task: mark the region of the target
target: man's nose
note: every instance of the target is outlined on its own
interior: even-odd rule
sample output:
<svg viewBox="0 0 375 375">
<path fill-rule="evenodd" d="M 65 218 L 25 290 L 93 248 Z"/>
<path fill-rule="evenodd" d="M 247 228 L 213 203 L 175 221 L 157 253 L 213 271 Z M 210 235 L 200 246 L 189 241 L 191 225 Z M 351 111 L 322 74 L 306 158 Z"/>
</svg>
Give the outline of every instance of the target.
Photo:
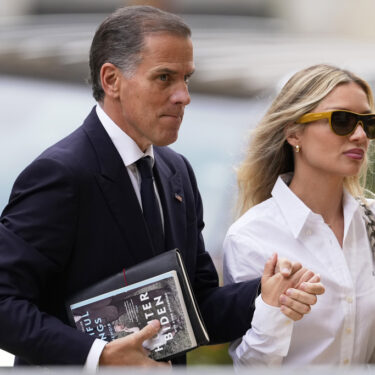
<svg viewBox="0 0 375 375">
<path fill-rule="evenodd" d="M 178 85 L 172 94 L 171 99 L 171 101 L 175 104 L 181 104 L 185 105 L 185 106 L 189 104 L 191 100 L 187 84 L 184 81 L 183 85 Z"/>
</svg>

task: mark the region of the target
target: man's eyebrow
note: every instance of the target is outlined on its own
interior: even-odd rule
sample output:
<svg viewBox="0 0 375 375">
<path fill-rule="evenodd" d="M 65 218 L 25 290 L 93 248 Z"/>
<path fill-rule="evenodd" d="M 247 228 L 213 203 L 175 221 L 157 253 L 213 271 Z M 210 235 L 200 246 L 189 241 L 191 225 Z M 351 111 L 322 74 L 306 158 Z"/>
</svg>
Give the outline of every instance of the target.
<svg viewBox="0 0 375 375">
<path fill-rule="evenodd" d="M 155 74 L 156 73 L 162 74 L 161 73 L 165 74 L 169 74 L 173 75 L 177 74 L 177 71 L 167 68 L 161 67 L 154 70 Z"/>
<path fill-rule="evenodd" d="M 162 67 L 160 68 L 156 68 L 154 71 L 154 73 L 161 74 L 167 74 L 174 75 L 178 74 L 178 72 L 169 68 L 166 68 Z M 195 69 L 194 69 L 186 74 L 187 76 L 191 76 L 194 73 Z"/>
</svg>

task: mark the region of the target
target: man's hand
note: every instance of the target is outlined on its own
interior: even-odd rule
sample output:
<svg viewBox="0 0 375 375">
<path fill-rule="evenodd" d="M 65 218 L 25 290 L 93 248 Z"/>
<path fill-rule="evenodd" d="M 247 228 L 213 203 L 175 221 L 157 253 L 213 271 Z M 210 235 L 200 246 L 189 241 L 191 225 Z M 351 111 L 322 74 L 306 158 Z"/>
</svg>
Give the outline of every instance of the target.
<svg viewBox="0 0 375 375">
<path fill-rule="evenodd" d="M 133 333 L 125 337 L 117 339 L 108 343 L 103 350 L 99 360 L 99 366 L 135 366 L 150 367 L 154 366 L 163 367 L 170 367 L 170 364 L 165 362 L 157 362 L 148 357 L 148 353 L 146 349 L 144 349 L 142 345 L 144 341 L 151 338 L 156 335 L 160 328 L 160 321 L 154 320 L 138 332 Z"/>
<path fill-rule="evenodd" d="M 302 268 L 302 267 L 301 263 L 297 262 L 292 262 L 289 260 L 285 258 L 278 258 L 277 254 L 272 255 L 277 257 L 276 258 L 277 263 L 275 269 L 275 273 L 276 273 L 280 272 L 284 277 L 288 277 L 290 276 Z M 272 260 L 272 258 L 268 260 Z"/>
<path fill-rule="evenodd" d="M 266 263 L 261 283 L 263 301 L 268 304 L 274 306 L 281 306 L 281 311 L 288 317 L 293 320 L 298 320 L 302 318 L 304 314 L 308 313 L 311 308 L 310 306 L 316 303 L 317 299 L 316 295 L 324 294 L 324 288 L 320 281 L 319 276 L 304 268 L 298 263 L 292 263 L 284 258 L 277 263 L 277 254 L 274 254 Z"/>
<path fill-rule="evenodd" d="M 296 321 L 301 319 L 304 314 L 308 313 L 311 309 L 311 305 L 314 305 L 317 301 L 317 295 L 321 295 L 325 292 L 325 288 L 320 281 L 320 275 L 314 275 L 310 280 L 304 281 L 298 285 L 298 289 L 292 288 L 288 289 L 285 294 L 280 295 L 281 311 L 288 317 Z"/>
</svg>

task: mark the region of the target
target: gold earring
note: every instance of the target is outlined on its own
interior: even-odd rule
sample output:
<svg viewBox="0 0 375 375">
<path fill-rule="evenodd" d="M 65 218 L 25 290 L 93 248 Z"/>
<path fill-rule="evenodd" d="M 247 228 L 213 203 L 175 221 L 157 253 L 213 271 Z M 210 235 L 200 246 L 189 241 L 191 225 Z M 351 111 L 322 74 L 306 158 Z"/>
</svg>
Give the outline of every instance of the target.
<svg viewBox="0 0 375 375">
<path fill-rule="evenodd" d="M 300 152 L 301 147 L 298 145 L 296 145 L 295 148 L 295 152 L 298 153 Z"/>
</svg>

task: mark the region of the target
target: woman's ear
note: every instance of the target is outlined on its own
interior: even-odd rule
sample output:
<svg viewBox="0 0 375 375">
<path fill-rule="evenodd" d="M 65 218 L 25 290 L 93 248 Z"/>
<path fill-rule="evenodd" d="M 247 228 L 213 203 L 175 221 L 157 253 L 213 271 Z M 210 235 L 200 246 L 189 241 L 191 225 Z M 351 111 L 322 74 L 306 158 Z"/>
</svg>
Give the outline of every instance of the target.
<svg viewBox="0 0 375 375">
<path fill-rule="evenodd" d="M 297 146 L 301 146 L 302 136 L 302 129 L 297 129 L 295 128 L 295 124 L 289 124 L 285 129 L 286 137 L 286 141 L 293 147 Z"/>
<path fill-rule="evenodd" d="M 101 84 L 106 96 L 111 97 L 113 100 L 119 96 L 119 92 L 121 81 L 121 73 L 117 67 L 111 63 L 106 63 L 102 65 L 100 72 Z"/>
<path fill-rule="evenodd" d="M 298 138 L 294 132 L 293 134 L 292 134 L 286 138 L 286 141 L 293 147 L 298 146 L 296 145 L 300 145 L 299 136 Z"/>
</svg>

